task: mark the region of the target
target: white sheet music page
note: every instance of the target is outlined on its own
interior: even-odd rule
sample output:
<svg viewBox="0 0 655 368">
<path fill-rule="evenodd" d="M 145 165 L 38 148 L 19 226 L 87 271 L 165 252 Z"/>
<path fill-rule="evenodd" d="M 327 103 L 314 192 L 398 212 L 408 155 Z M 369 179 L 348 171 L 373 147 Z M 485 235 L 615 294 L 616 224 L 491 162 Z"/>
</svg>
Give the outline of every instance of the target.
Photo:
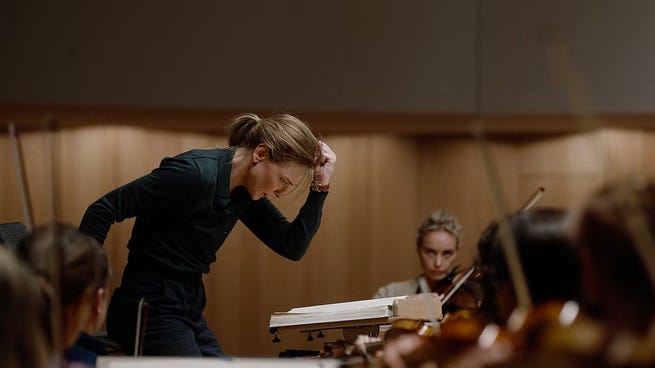
<svg viewBox="0 0 655 368">
<path fill-rule="evenodd" d="M 395 297 L 391 297 L 374 299 L 370 299 L 346 302 L 328 304 L 293 308 L 286 313 L 305 313 L 328 312 L 334 312 L 358 310 L 383 306 L 392 306 L 395 299 L 403 299 L 407 296 L 397 296 Z"/>
</svg>

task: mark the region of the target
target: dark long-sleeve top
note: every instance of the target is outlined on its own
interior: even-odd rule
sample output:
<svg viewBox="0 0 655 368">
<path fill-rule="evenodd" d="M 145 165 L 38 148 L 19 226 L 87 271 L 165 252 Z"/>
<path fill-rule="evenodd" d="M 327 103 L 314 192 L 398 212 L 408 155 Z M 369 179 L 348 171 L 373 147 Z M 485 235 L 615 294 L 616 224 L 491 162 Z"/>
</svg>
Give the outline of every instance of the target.
<svg viewBox="0 0 655 368">
<path fill-rule="evenodd" d="M 233 148 L 220 149 L 192 150 L 171 158 L 164 158 L 159 167 L 148 174 L 108 193 L 89 206 L 78 228 L 103 243 L 112 224 L 136 216 L 128 246 L 129 250 L 128 262 L 147 262 L 166 270 L 184 274 L 208 273 L 210 264 L 215 261 L 215 253 L 224 242 L 237 220 L 241 220 L 259 239 L 275 252 L 288 259 L 299 260 L 305 253 L 320 224 L 322 207 L 327 193 L 309 191 L 307 199 L 294 220 L 289 222 L 267 198 L 252 200 L 244 187 L 238 186 L 230 192 L 229 187 Z"/>
</svg>

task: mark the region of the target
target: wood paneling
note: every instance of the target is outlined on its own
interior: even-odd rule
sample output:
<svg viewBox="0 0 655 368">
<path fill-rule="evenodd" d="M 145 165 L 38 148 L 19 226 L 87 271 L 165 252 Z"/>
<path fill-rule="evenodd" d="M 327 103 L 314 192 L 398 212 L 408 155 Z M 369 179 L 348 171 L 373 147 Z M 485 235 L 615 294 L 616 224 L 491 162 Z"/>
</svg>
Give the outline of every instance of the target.
<svg viewBox="0 0 655 368">
<path fill-rule="evenodd" d="M 655 178 L 655 166 L 653 163 L 653 159 L 655 156 L 655 134 L 651 132 L 645 132 L 642 134 L 643 144 L 643 150 L 641 154 L 641 161 L 642 165 L 639 171 L 644 175 L 651 178 Z"/>
<path fill-rule="evenodd" d="M 524 198 L 529 195 L 527 190 L 541 186 L 546 190 L 538 206 L 545 207 L 561 207 L 573 209 L 579 208 L 591 191 L 602 183 L 607 169 L 607 150 L 601 132 L 589 132 L 548 138 L 534 142 L 522 143 L 521 148 L 520 164 L 518 172 L 519 186 L 525 190 L 521 193 Z"/>
<path fill-rule="evenodd" d="M 421 216 L 425 216 L 430 212 L 439 208 L 447 210 L 459 220 L 463 228 L 463 238 L 458 257 L 461 264 L 465 266 L 471 263 L 477 251 L 477 239 L 482 230 L 494 219 L 498 216 L 492 200 L 492 192 L 490 174 L 488 170 L 492 170 L 494 176 L 498 177 L 500 190 L 499 196 L 503 207 L 509 209 L 517 207 L 516 164 L 518 155 L 515 147 L 501 143 L 486 143 L 490 155 L 491 167 L 486 167 L 483 161 L 480 143 L 472 138 L 425 138 L 420 141 L 421 153 L 419 159 L 420 164 L 419 197 Z"/>
<path fill-rule="evenodd" d="M 26 222 L 23 211 L 20 193 L 16 171 L 16 163 L 13 156 L 11 142 L 8 135 L 0 135 L 0 179 L 0 210 L 2 213 L 3 222 L 16 221 Z"/>
</svg>

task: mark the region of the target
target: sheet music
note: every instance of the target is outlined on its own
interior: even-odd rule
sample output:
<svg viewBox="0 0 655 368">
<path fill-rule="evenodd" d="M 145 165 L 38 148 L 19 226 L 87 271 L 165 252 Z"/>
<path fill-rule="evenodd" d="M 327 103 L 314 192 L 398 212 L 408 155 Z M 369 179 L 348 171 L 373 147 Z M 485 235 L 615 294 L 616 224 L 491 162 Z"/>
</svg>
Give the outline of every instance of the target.
<svg viewBox="0 0 655 368">
<path fill-rule="evenodd" d="M 391 297 L 374 299 L 370 299 L 346 302 L 303 307 L 294 308 L 285 313 L 305 313 L 328 312 L 350 311 L 374 308 L 384 306 L 392 306 L 395 299 L 403 299 L 407 296 L 397 296 L 395 297 Z"/>
</svg>

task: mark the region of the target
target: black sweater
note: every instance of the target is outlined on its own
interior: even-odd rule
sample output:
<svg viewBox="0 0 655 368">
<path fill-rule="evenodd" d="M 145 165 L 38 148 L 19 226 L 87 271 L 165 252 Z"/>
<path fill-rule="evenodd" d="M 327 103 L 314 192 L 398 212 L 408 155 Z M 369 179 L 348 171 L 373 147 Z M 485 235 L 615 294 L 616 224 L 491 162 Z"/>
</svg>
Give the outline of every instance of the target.
<svg viewBox="0 0 655 368">
<path fill-rule="evenodd" d="M 159 167 L 148 174 L 108 193 L 89 206 L 78 228 L 103 243 L 112 224 L 136 216 L 128 246 L 130 250 L 128 260 L 133 263 L 154 265 L 163 270 L 186 274 L 208 273 L 210 264 L 215 261 L 215 253 L 224 242 L 237 220 L 241 220 L 259 239 L 275 252 L 289 259 L 298 260 L 303 256 L 320 224 L 322 207 L 327 194 L 310 191 L 307 200 L 294 220 L 290 223 L 266 197 L 253 202 L 244 186 L 240 186 L 229 192 L 231 165 L 234 149 L 191 150 L 172 158 L 164 158 Z"/>
</svg>

